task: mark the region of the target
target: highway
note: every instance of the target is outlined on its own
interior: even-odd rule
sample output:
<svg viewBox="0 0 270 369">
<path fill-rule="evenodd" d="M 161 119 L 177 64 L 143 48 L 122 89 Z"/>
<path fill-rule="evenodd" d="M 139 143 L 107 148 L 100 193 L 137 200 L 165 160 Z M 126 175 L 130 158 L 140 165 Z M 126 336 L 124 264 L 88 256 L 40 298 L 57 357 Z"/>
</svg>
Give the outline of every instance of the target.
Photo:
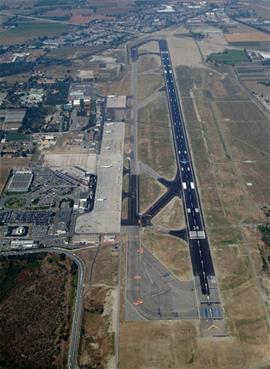
<svg viewBox="0 0 270 369">
<path fill-rule="evenodd" d="M 166 86 L 171 123 L 174 140 L 175 150 L 178 168 L 180 175 L 180 190 L 183 201 L 187 227 L 187 235 L 189 243 L 193 270 L 194 275 L 199 277 L 202 295 L 205 295 L 210 300 L 209 278 L 215 275 L 210 249 L 205 227 L 194 170 L 187 137 L 186 130 L 176 86 L 173 69 L 166 40 L 160 40 L 159 44 L 163 69 L 164 81 Z"/>
<path fill-rule="evenodd" d="M 68 356 L 68 369 L 78 369 L 78 355 L 79 347 L 81 332 L 82 316 L 83 310 L 83 290 L 85 274 L 85 265 L 81 259 L 76 255 L 68 250 L 55 248 L 46 248 L 42 249 L 29 250 L 17 251 L 9 251 L 1 254 L 6 255 L 18 255 L 47 252 L 50 253 L 64 254 L 71 258 L 75 262 L 78 267 L 78 278 L 74 308 L 72 324 L 69 347 Z"/>
</svg>

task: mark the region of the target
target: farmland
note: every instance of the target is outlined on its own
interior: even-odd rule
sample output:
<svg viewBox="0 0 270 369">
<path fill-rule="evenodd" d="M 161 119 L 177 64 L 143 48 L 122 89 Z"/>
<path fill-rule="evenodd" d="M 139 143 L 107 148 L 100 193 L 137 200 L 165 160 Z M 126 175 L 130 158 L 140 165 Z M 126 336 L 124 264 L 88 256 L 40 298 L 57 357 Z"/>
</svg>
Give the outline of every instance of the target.
<svg viewBox="0 0 270 369">
<path fill-rule="evenodd" d="M 27 22 L 18 22 L 18 27 L 5 31 L 1 32 L 0 35 L 2 43 L 7 45 L 9 44 L 24 43 L 25 41 L 35 39 L 39 37 L 45 37 L 43 36 L 52 37 L 57 36 L 68 31 L 68 26 L 63 24 L 57 23 L 33 22 Z"/>
<path fill-rule="evenodd" d="M 222 53 L 212 54 L 209 56 L 208 61 L 223 64 L 225 64 L 232 65 L 250 61 L 245 51 L 241 50 L 227 50 Z"/>
</svg>

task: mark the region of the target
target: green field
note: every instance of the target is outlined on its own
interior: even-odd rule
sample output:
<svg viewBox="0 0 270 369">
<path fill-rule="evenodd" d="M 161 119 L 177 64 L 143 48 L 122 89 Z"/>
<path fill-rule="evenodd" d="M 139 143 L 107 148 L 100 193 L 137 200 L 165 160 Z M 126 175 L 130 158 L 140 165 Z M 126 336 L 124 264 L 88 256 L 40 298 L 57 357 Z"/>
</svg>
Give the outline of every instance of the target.
<svg viewBox="0 0 270 369">
<path fill-rule="evenodd" d="M 55 37 L 60 35 L 68 30 L 68 25 L 63 24 L 59 23 L 43 22 L 22 22 L 18 23 L 17 27 L 0 33 L 1 42 L 4 44 L 21 43 L 25 42 L 27 40 L 34 39 L 40 37 Z"/>
<path fill-rule="evenodd" d="M 230 65 L 246 62 L 250 61 L 249 60 L 247 53 L 243 50 L 227 50 L 221 53 L 216 53 L 212 54 L 208 57 L 208 61 L 213 62 Z"/>
</svg>

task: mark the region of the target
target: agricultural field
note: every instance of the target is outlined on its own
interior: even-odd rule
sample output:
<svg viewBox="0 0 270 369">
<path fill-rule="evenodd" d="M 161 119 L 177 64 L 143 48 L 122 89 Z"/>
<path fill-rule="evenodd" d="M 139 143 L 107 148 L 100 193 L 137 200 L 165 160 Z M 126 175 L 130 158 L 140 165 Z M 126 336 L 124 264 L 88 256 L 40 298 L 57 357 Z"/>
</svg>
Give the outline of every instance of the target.
<svg viewBox="0 0 270 369">
<path fill-rule="evenodd" d="M 0 261 L 0 314 L 2 318 L 0 325 L 0 365 L 1 369 L 17 368 L 22 369 L 29 367 L 36 369 L 65 367 L 67 359 L 68 342 L 71 325 L 72 306 L 76 284 L 77 268 L 65 255 L 44 254 L 40 253 L 26 256 L 1 256 Z"/>
<path fill-rule="evenodd" d="M 270 35 L 267 34 L 259 31 L 253 31 L 249 32 L 245 32 L 235 33 L 226 34 L 225 37 L 229 43 L 254 42 L 269 42 L 270 40 Z"/>
<path fill-rule="evenodd" d="M 32 22 L 29 21 L 25 22 L 18 22 L 18 26 L 16 28 L 1 32 L 0 35 L 2 44 L 8 45 L 11 44 L 18 44 L 23 43 L 28 40 L 36 39 L 36 38 L 45 36 L 49 37 L 53 37 L 58 36 L 68 31 L 68 26 L 64 24 L 59 23 L 41 22 Z"/>
<path fill-rule="evenodd" d="M 248 56 L 244 50 L 235 50 L 231 49 L 233 50 L 226 50 L 222 53 L 212 54 L 208 57 L 208 61 L 212 63 L 225 64 L 230 65 L 241 64 L 239 63 L 249 62 L 249 60 Z"/>
</svg>

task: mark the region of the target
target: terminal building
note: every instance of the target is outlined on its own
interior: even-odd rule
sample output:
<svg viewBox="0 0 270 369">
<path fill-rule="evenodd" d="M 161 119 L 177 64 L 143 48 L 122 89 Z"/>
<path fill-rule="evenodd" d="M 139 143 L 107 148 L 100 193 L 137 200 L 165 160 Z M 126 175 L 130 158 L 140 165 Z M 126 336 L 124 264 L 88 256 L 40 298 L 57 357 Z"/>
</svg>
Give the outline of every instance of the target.
<svg viewBox="0 0 270 369">
<path fill-rule="evenodd" d="M 125 125 L 121 122 L 111 122 L 104 125 L 103 139 L 100 153 L 97 160 L 97 181 L 94 205 L 92 211 L 83 214 L 78 217 L 76 224 L 76 234 L 82 235 L 85 234 L 116 234 L 120 233 L 121 221 L 122 191 L 123 164 L 124 144 L 124 139 Z"/>
</svg>

